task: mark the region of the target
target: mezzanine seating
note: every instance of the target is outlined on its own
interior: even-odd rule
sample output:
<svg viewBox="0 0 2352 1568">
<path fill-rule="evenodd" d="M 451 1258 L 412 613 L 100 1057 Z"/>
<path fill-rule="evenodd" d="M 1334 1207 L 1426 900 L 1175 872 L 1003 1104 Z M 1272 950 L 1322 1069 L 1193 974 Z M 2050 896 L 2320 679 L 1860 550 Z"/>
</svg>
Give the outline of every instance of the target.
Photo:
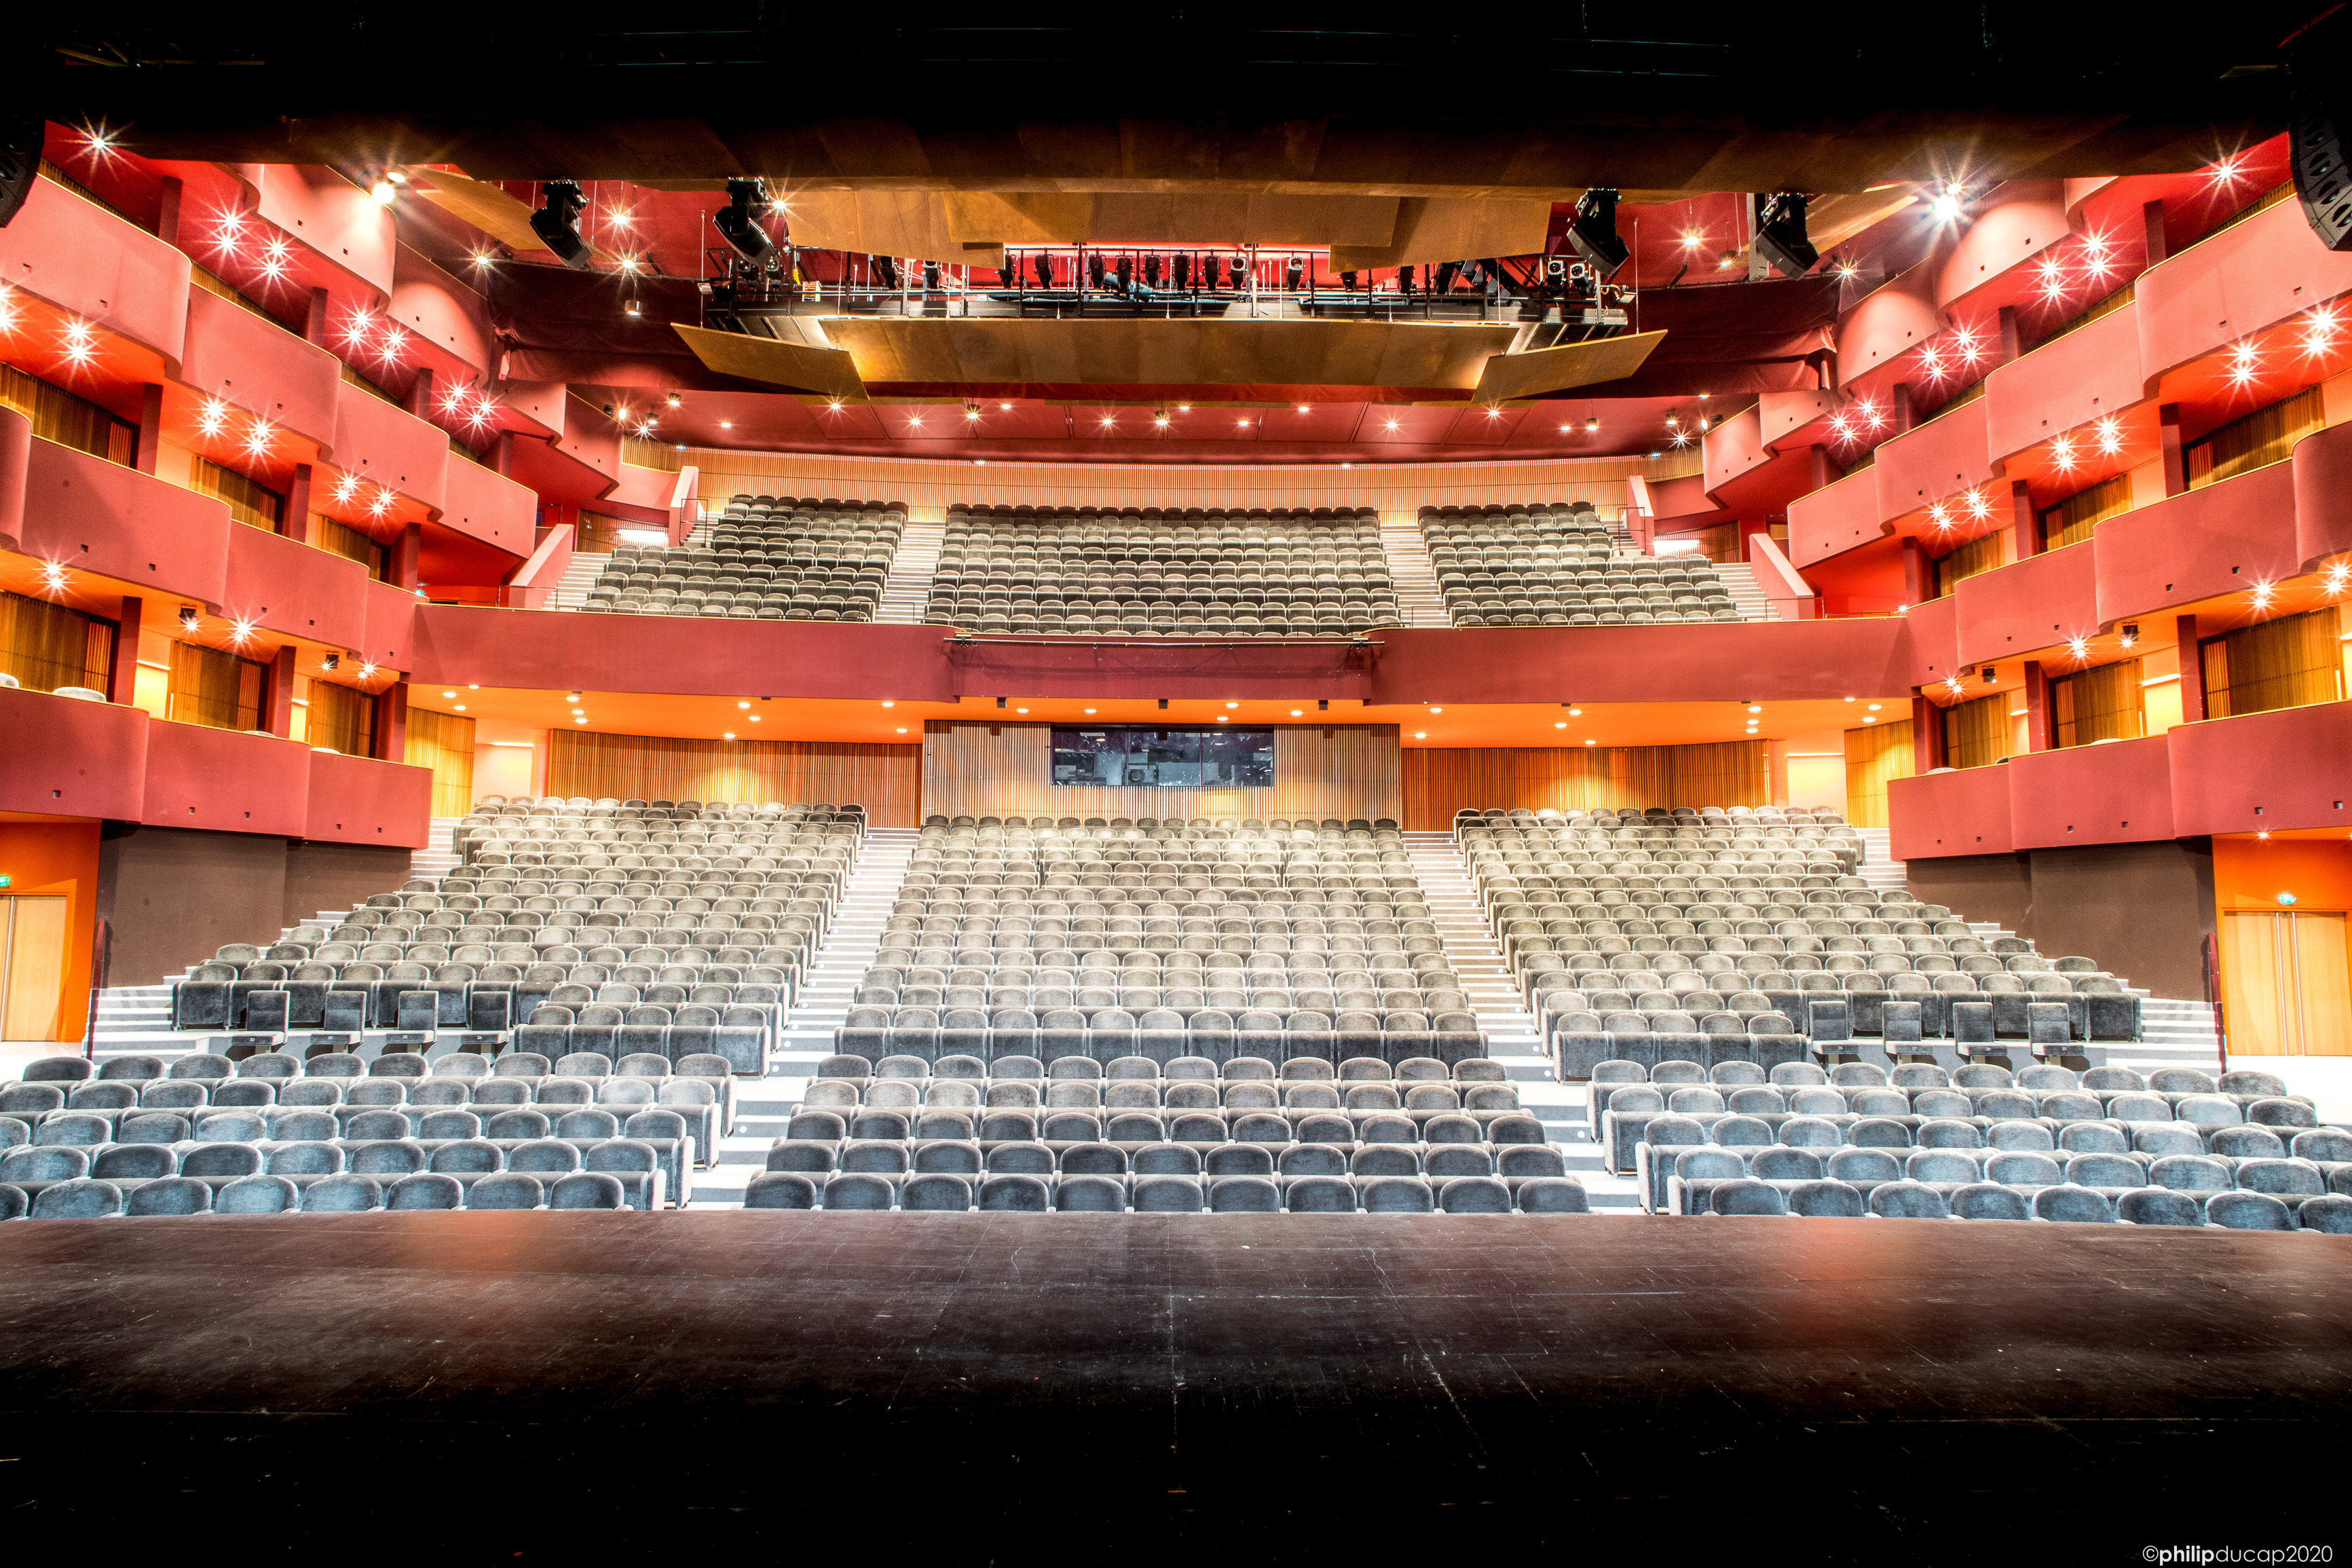
<svg viewBox="0 0 2352 1568">
<path fill-rule="evenodd" d="M 803 500 L 738 494 L 686 545 L 665 548 L 618 547 L 587 595 L 583 608 L 591 611 L 715 617 L 865 622 L 872 620 L 905 523 L 903 503 Z"/>
<path fill-rule="evenodd" d="M 1369 509 L 1260 510 L 971 507 L 950 506 L 925 621 L 985 634 L 1210 637 L 1347 636 L 1398 621 L 1397 608 L 1375 514 Z"/>
<path fill-rule="evenodd" d="M 1738 620 L 1742 617 L 1709 562 L 1615 554 L 1611 532 L 1589 501 L 1568 505 L 1423 507 L 1420 513 L 1421 531 L 1452 622 L 1458 626 L 1647 625 Z"/>
</svg>

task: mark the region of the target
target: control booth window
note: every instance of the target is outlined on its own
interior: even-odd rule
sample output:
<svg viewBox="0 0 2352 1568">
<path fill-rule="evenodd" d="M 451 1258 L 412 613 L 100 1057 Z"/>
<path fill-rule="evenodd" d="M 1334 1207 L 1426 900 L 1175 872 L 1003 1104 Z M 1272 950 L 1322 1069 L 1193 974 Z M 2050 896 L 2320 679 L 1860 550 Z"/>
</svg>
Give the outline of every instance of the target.
<svg viewBox="0 0 2352 1568">
<path fill-rule="evenodd" d="M 1235 788 L 1270 787 L 1274 782 L 1274 732 L 1269 729 L 1055 728 L 1052 731 L 1052 783 L 1056 786 L 1103 787 Z"/>
</svg>

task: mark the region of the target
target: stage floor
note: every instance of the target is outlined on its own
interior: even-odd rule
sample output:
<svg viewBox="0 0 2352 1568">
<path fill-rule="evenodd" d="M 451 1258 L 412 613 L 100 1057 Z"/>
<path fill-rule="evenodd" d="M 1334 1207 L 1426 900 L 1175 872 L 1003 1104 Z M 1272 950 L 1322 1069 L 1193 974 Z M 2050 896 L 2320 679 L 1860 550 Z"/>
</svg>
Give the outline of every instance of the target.
<svg viewBox="0 0 2352 1568">
<path fill-rule="evenodd" d="M 440 1546 L 476 1555 L 752 1545 L 972 1560 L 1217 1552 L 1252 1561 L 1443 1546 L 1725 1546 L 1819 1559 L 1942 1561 L 2078 1542 L 2137 1561 L 2143 1544 L 2291 1544 L 2336 1517 L 2352 1387 L 2352 1240 L 2312 1235 L 1929 1222 L 1602 1217 L 828 1215 L 761 1211 L 696 1214 L 433 1214 L 7 1223 L 0 1235 L 0 1504 L 24 1541 L 102 1540 L 169 1519 L 253 1546 L 334 1545 L 376 1556 Z"/>
</svg>

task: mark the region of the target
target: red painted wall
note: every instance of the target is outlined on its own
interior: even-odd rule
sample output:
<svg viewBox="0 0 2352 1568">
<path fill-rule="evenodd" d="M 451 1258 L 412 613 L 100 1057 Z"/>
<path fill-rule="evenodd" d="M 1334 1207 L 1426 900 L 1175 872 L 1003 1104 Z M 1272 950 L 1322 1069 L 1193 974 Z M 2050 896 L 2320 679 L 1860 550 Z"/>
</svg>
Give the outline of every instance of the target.
<svg viewBox="0 0 2352 1568">
<path fill-rule="evenodd" d="M 268 629 L 348 647 L 360 647 L 366 627 L 368 574 L 361 563 L 253 527 L 233 524 L 227 531 L 227 568 L 220 609 L 232 618 L 248 618 Z"/>
<path fill-rule="evenodd" d="M 1789 555 L 1793 564 L 1801 569 L 1883 536 L 1887 531 L 1882 524 L 1874 466 L 1854 473 L 1789 503 Z"/>
<path fill-rule="evenodd" d="M 284 229 L 381 299 L 390 293 L 394 281 L 396 240 L 392 215 L 361 189 L 331 170 L 283 164 L 228 166 L 255 191 L 254 209 L 263 220 Z"/>
<path fill-rule="evenodd" d="M 2338 702 L 2179 725 L 2168 731 L 2175 831 L 2179 836 L 2334 827 L 2352 829 L 2352 703 Z"/>
<path fill-rule="evenodd" d="M 1838 375 L 1842 383 L 1853 383 L 1870 371 L 1929 341 L 1943 331 L 1943 319 L 1934 302 L 1937 267 L 1931 259 L 1910 268 L 1861 300 L 1839 323 L 1836 343 Z"/>
<path fill-rule="evenodd" d="M 2298 570 L 2312 570 L 2322 559 L 2352 550 L 2352 423 L 2346 423 L 2315 433 L 2298 443 L 2293 454 L 2295 545 Z M 5 528 L 5 500 L 0 500 L 0 532 Z M 5 472 L 5 454 L 0 454 L 0 475 Z"/>
<path fill-rule="evenodd" d="M 429 768 L 313 752 L 310 756 L 310 786 L 303 836 L 312 840 L 421 847 L 428 840 L 433 773 Z"/>
<path fill-rule="evenodd" d="M 0 233 L 0 279 L 175 361 L 181 356 L 188 311 L 190 263 L 184 256 L 150 234 L 45 178 L 39 178 L 14 219 Z"/>
<path fill-rule="evenodd" d="M 2007 764 L 1893 779 L 1887 784 L 1891 856 L 1896 860 L 2008 852 L 2013 848 Z"/>
<path fill-rule="evenodd" d="M 415 251 L 402 247 L 394 254 L 393 285 L 385 316 L 406 331 L 462 361 L 477 379 L 488 379 L 498 351 L 478 296 Z"/>
<path fill-rule="evenodd" d="M 21 548 L 26 553 L 144 586 L 175 592 L 216 607 L 223 599 L 228 531 L 244 526 L 231 522 L 226 504 L 116 464 L 42 439 L 31 441 Z"/>
<path fill-rule="evenodd" d="M 0 748 L 0 810 L 65 816 L 136 819 L 141 812 L 150 721 L 141 710 L 0 687 L 0 733 L 8 739 Z"/>
<path fill-rule="evenodd" d="M 532 552 L 538 498 L 529 488 L 445 448 L 442 513 L 437 520 L 442 526 L 499 549 L 520 560 Z"/>
<path fill-rule="evenodd" d="M 1994 479 L 1995 474 L 1987 440 L 1985 399 L 1979 398 L 1879 445 L 1872 472 L 1875 476 L 1880 518 L 1892 519 L 1926 507 L 1932 501 Z"/>
<path fill-rule="evenodd" d="M 2019 180 L 2002 184 L 1990 193 L 1988 204 L 1978 207 L 1946 255 L 1937 272 L 1935 299 L 1947 310 L 2046 247 L 2070 237 L 2062 180 Z"/>
<path fill-rule="evenodd" d="M 332 456 L 335 466 L 419 500 L 436 511 L 444 508 L 445 469 L 449 462 L 447 433 L 358 387 L 341 382 Z"/>
<path fill-rule="evenodd" d="M 2282 462 L 2160 501 L 2100 523 L 2089 548 L 2095 557 L 2095 616 L 2109 620 L 2147 614 L 2293 575 L 2298 569 L 2295 466 Z M 2333 504 L 2352 512 L 2352 506 L 2340 499 Z"/>
<path fill-rule="evenodd" d="M 2135 291 L 2142 366 L 2150 376 L 2227 346 L 2253 331 L 2352 290 L 2352 253 L 2328 251 L 2313 233 L 2297 202 L 2288 201 L 2265 210 L 2150 268 L 2137 279 Z"/>
<path fill-rule="evenodd" d="M 2129 408 L 2146 395 L 2139 356 L 2137 303 L 2125 306 L 1991 371 L 1984 399 L 1988 450 L 1998 458 L 2016 454 L 2058 435 Z"/>
<path fill-rule="evenodd" d="M 183 383 L 263 417 L 288 432 L 322 447 L 333 446 L 341 386 L 341 363 L 331 354 L 233 302 L 203 289 L 192 289 L 188 296 L 186 342 L 181 374 Z"/>
<path fill-rule="evenodd" d="M 304 837 L 312 753 L 300 743 L 190 724 L 152 721 L 149 738 L 142 806 L 136 819 L 152 826 Z"/>
<path fill-rule="evenodd" d="M 2095 545 L 2084 543 L 2039 555 L 1964 580 L 1956 587 L 1958 658 L 1965 665 L 2016 657 L 2066 643 L 2070 637 L 2093 635 L 2098 628 Z"/>
<path fill-rule="evenodd" d="M 21 551 L 26 487 L 31 458 L 32 437 L 30 420 L 12 408 L 0 407 L 0 550 Z"/>
<path fill-rule="evenodd" d="M 1911 606 L 1903 618 L 1906 632 L 1903 648 L 1906 662 L 1902 684 L 1914 689 L 1947 680 L 1962 664 L 1958 653 L 1958 601 L 1948 595 Z"/>
<path fill-rule="evenodd" d="M 2163 735 L 2136 741 L 2062 749 L 2018 756 L 1999 767 L 1970 771 L 2006 774 L 2013 848 L 2027 848 L 2128 842 L 2174 837 L 2168 748 Z"/>
<path fill-rule="evenodd" d="M 394 584 L 369 580 L 361 584 L 364 610 L 362 637 L 349 646 L 365 659 L 403 671 L 412 668 L 416 650 L 416 615 L 423 603 L 415 595 Z"/>
</svg>

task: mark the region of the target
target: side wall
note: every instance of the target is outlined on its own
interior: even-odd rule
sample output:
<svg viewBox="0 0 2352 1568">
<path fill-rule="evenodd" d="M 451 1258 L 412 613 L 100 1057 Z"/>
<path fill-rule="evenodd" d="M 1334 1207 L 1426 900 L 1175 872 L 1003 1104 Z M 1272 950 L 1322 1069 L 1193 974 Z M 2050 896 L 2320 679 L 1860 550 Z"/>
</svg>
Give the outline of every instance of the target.
<svg viewBox="0 0 2352 1568">
<path fill-rule="evenodd" d="M 1403 760 L 1404 828 L 1409 831 L 1448 831 L 1459 809 L 1583 809 L 1611 807 L 1760 805 L 1771 803 L 1768 742 L 1739 742 L 1682 746 L 1620 747 L 1408 749 Z"/>
<path fill-rule="evenodd" d="M 1907 884 L 1921 900 L 1948 905 L 1960 919 L 2000 923 L 2032 940 L 2044 954 L 2082 954 L 2160 997 L 2205 998 L 2205 942 L 2216 931 L 2212 840 L 2192 839 L 2031 850 L 2023 853 L 1915 859 L 1906 863 Z"/>
<path fill-rule="evenodd" d="M 396 891 L 406 879 L 411 852 L 406 847 L 291 840 L 276 836 L 111 825 L 98 855 L 98 911 L 114 923 L 110 980 L 115 985 L 150 985 L 208 957 L 226 942 L 269 942 L 285 927 L 312 919 L 323 910 L 349 907 L 373 893 Z"/>
<path fill-rule="evenodd" d="M 550 731 L 546 794 L 570 798 L 854 805 L 865 806 L 870 826 L 910 828 L 919 825 L 922 781 L 919 748 L 914 745 L 824 742 L 727 742 L 562 731 Z"/>
<path fill-rule="evenodd" d="M 98 907 L 100 825 L 95 821 L 45 821 L 25 818 L 0 821 L 0 873 L 8 876 L 11 885 L 1 896 L 64 896 L 67 900 L 67 935 L 61 972 L 56 1041 L 80 1041 L 86 1036 L 93 935 Z"/>
<path fill-rule="evenodd" d="M 1181 817 L 1394 819 L 1402 811 L 1399 733 L 1396 725 L 1287 726 L 1276 728 L 1275 785 L 1265 789 L 1211 790 L 1144 788 L 1091 789 L 1055 787 L 1050 782 L 1050 725 L 928 721 L 925 732 L 922 799 L 925 815 L 992 815 Z"/>
</svg>

